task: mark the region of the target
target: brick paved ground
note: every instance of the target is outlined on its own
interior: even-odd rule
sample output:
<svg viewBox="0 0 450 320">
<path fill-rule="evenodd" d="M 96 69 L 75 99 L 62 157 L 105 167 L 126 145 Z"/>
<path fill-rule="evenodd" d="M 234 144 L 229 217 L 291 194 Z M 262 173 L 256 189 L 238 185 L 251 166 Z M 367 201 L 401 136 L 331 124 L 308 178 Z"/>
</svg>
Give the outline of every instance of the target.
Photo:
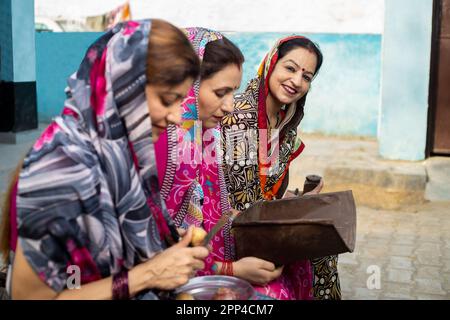
<svg viewBox="0 0 450 320">
<path fill-rule="evenodd" d="M 357 241 L 355 252 L 340 255 L 339 266 L 343 295 L 343 299 L 450 299 L 450 203 L 429 202 L 423 205 L 406 208 L 400 211 L 384 211 L 362 207 L 358 208 Z M 378 266 L 380 273 L 380 289 L 368 290 L 367 281 L 374 273 L 373 269 L 367 269 L 371 266 Z"/>
</svg>

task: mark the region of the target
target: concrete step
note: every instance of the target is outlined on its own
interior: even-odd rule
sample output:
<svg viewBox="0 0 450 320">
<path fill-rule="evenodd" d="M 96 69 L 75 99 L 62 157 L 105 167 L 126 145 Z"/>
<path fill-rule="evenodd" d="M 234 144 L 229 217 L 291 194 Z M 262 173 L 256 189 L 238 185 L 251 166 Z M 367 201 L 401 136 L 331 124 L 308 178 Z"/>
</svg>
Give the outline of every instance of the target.
<svg viewBox="0 0 450 320">
<path fill-rule="evenodd" d="M 0 132 L 0 144 L 17 145 L 31 142 L 35 140 L 46 126 L 42 127 L 43 124 L 40 124 L 38 128 L 36 129 L 15 133 L 11 132 Z"/>
<path fill-rule="evenodd" d="M 345 166 L 331 166 L 325 169 L 324 180 L 326 183 L 325 192 L 344 190 L 352 190 L 356 201 L 358 205 L 363 205 L 378 209 L 399 209 L 407 205 L 414 205 L 426 202 L 425 192 L 427 181 L 427 177 L 425 168 L 422 164 L 418 163 L 409 165 L 405 164 L 393 166 L 387 166 L 382 164 L 366 167 L 353 164 Z"/>
<path fill-rule="evenodd" d="M 428 182 L 426 187 L 425 196 L 427 200 L 434 201 L 450 201 L 450 157 L 433 157 L 428 159 L 424 162 L 428 178 Z"/>
<path fill-rule="evenodd" d="M 305 177 L 309 174 L 317 174 L 323 176 L 325 185 L 322 192 L 328 192 L 348 190 L 352 190 L 358 205 L 362 205 L 377 209 L 397 210 L 405 206 L 421 204 L 427 201 L 450 201 L 450 158 L 430 158 L 425 161 L 414 162 L 410 161 L 390 161 L 382 159 L 378 154 L 378 145 L 375 139 L 355 138 L 329 137 L 317 135 L 309 135 L 301 134 L 306 146 L 300 157 L 291 164 L 289 189 L 302 188 Z"/>
</svg>

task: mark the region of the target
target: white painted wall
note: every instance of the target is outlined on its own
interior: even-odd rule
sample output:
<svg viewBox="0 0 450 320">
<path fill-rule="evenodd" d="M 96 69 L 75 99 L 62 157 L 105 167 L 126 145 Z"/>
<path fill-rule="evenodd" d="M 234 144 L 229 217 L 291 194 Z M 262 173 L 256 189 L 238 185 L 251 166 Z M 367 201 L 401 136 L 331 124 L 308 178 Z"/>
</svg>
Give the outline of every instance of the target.
<svg viewBox="0 0 450 320">
<path fill-rule="evenodd" d="M 193 26 L 201 26 L 223 31 L 256 32 L 292 32 L 315 33 L 366 33 L 379 34 L 383 32 L 384 7 L 384 0 L 241 0 L 130 0 L 133 18 L 137 19 L 155 17 L 165 19 L 180 27 Z M 36 6 L 36 16 L 61 16 L 74 18 L 102 14 L 125 2 L 125 0 L 78 0 L 74 1 L 58 0 L 35 0 Z"/>
</svg>

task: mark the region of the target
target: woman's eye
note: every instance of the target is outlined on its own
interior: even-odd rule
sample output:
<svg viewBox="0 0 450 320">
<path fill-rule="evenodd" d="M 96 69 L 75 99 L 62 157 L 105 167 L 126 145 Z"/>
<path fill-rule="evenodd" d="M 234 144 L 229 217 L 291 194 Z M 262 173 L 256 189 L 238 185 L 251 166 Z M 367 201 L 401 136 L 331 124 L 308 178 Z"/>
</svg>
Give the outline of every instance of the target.
<svg viewBox="0 0 450 320">
<path fill-rule="evenodd" d="M 305 75 L 303 78 L 308 82 L 311 82 L 312 81 L 311 77 Z"/>
<path fill-rule="evenodd" d="M 221 91 L 216 91 L 215 94 L 218 98 L 223 98 L 226 94 L 225 92 Z"/>
<path fill-rule="evenodd" d="M 289 66 L 285 68 L 291 72 L 295 72 L 295 68 Z"/>
<path fill-rule="evenodd" d="M 173 99 L 168 99 L 161 97 L 160 99 L 162 104 L 166 107 L 168 107 L 172 105 L 177 101 Z"/>
</svg>

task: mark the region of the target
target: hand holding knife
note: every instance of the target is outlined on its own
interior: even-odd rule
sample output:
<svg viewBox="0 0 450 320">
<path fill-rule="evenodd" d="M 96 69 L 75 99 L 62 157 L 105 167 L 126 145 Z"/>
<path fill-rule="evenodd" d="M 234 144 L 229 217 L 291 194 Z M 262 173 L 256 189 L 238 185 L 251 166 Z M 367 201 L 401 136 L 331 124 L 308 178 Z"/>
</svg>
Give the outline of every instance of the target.
<svg viewBox="0 0 450 320">
<path fill-rule="evenodd" d="M 203 229 L 199 227 L 194 227 L 193 235 L 190 246 L 203 246 L 207 247 L 209 243 L 214 237 L 223 227 L 227 222 L 234 219 L 240 212 L 236 210 L 232 209 L 232 210 L 225 212 L 222 216 L 217 222 L 211 229 L 208 233 Z"/>
</svg>

